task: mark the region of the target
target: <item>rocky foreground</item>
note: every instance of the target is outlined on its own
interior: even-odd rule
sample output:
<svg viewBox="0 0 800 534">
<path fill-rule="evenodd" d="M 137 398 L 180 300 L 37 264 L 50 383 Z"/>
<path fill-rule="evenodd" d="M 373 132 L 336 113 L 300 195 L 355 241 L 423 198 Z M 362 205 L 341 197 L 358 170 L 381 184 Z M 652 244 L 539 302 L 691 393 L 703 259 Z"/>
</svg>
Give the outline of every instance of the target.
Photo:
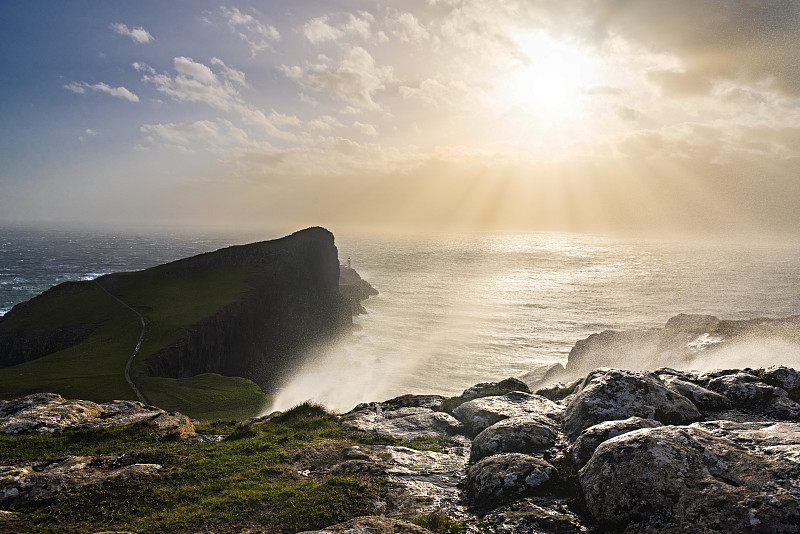
<svg viewBox="0 0 800 534">
<path fill-rule="evenodd" d="M 352 519 L 316 532 L 430 532 L 396 518 L 437 510 L 470 530 L 501 533 L 658 532 L 734 532 L 800 533 L 800 372 L 786 367 L 696 372 L 662 368 L 650 373 L 601 368 L 572 383 L 547 387 L 533 393 L 519 380 L 479 384 L 450 399 L 434 395 L 407 395 L 387 401 L 363 404 L 338 419 L 345 429 L 404 438 L 447 436 L 451 446 L 439 452 L 394 445 L 359 445 L 336 441 L 319 441 L 286 455 L 300 478 L 334 473 L 388 481 L 387 490 L 372 504 L 374 515 Z M 99 405 L 42 394 L 0 404 L 0 433 L 51 433 L 74 427 L 151 421 L 180 440 L 212 439 L 194 434 L 190 421 L 138 403 Z M 59 462 L 0 467 L 0 506 L 7 506 L 81 484 L 116 483 L 121 479 L 159 476 L 159 464 L 137 464 L 112 456 L 97 458 L 66 458 Z M 245 423 L 268 424 L 275 415 Z"/>
</svg>

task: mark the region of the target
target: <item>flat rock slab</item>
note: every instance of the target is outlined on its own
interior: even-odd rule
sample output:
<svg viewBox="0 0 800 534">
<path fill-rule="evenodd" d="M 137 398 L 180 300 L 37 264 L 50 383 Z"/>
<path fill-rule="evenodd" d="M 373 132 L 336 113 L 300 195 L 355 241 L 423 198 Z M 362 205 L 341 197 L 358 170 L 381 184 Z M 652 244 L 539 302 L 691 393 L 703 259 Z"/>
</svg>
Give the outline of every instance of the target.
<svg viewBox="0 0 800 534">
<path fill-rule="evenodd" d="M 87 457 L 83 456 L 69 456 L 55 461 L 27 464 L 20 466 L 0 466 L 0 502 L 16 503 L 50 495 L 58 491 L 91 485 L 101 484 L 136 478 L 154 476 L 160 471 L 161 466 L 157 464 L 142 464 L 120 465 L 120 456 Z"/>
<path fill-rule="evenodd" d="M 463 513 L 463 508 L 460 504 L 461 492 L 458 485 L 466 475 L 467 458 L 469 446 L 467 442 L 463 452 L 442 453 L 430 451 L 421 451 L 404 447 L 391 446 L 386 448 L 390 456 L 387 471 L 390 480 L 400 485 L 411 495 L 417 498 L 419 503 L 427 502 L 427 504 L 417 507 L 417 514 L 442 509 L 456 510 L 459 515 Z"/>
<path fill-rule="evenodd" d="M 500 507 L 483 517 L 482 521 L 488 528 L 488 532 L 499 534 L 586 534 L 592 531 L 583 525 L 580 518 L 563 502 L 557 499 L 525 498 L 511 504 Z"/>
<path fill-rule="evenodd" d="M 602 368 L 592 372 L 585 378 L 568 404 L 564 418 L 564 431 L 571 440 L 576 439 L 582 431 L 601 422 L 636 417 L 657 420 L 665 424 L 679 424 L 684 425 L 699 421 L 702 417 L 696 406 L 686 398 L 670 389 L 660 380 L 650 375 L 617 369 Z"/>
<path fill-rule="evenodd" d="M 321 530 L 309 531 L 305 531 L 298 534 L 432 534 L 431 531 L 405 521 L 379 516 L 365 516 L 352 519 L 343 523 L 327 527 Z"/>
<path fill-rule="evenodd" d="M 628 532 L 656 532 L 667 528 L 690 531 L 700 524 L 716 532 L 800 533 L 800 464 L 798 460 L 795 429 L 790 439 L 776 445 L 771 454 L 760 453 L 757 446 L 746 448 L 725 437 L 725 425 L 720 425 L 714 434 L 694 425 L 690 427 L 665 426 L 658 428 L 636 430 L 613 438 L 600 445 L 579 475 L 587 508 L 601 524 Z M 777 438 L 781 429 L 767 427 L 738 430 L 749 433 L 751 440 L 760 441 L 757 432 L 764 432 L 764 439 Z"/>
<path fill-rule="evenodd" d="M 501 396 L 492 396 L 475 399 L 461 404 L 453 410 L 454 417 L 464 424 L 466 432 L 471 436 L 475 436 L 490 426 L 504 419 L 529 415 L 539 415 L 548 417 L 559 422 L 565 408 L 542 396 L 520 392 L 511 392 Z"/>
<path fill-rule="evenodd" d="M 377 408 L 369 407 L 353 412 L 348 413 L 341 417 L 342 425 L 349 429 L 388 435 L 404 439 L 412 439 L 416 437 L 424 437 L 440 435 L 450 435 L 463 432 L 463 427 L 459 421 L 449 414 L 442 412 L 437 412 L 429 408 L 421 407 L 405 407 L 390 411 L 381 408 L 379 403 Z"/>
<path fill-rule="evenodd" d="M 123 400 L 100 404 L 84 400 L 69 400 L 52 393 L 38 393 L 10 401 L 0 401 L 0 433 L 11 434 L 27 434 L 31 433 L 50 434 L 71 429 L 96 429 L 130 425 L 146 421 L 153 423 L 161 434 L 176 437 L 185 437 L 194 436 L 194 426 L 185 415 L 167 412 L 158 408 L 135 401 Z"/>
<path fill-rule="evenodd" d="M 469 441 L 462 437 L 464 448 L 456 448 L 446 453 L 418 450 L 396 446 L 357 445 L 341 441 L 323 441 L 286 453 L 286 457 L 300 476 L 322 476 L 328 474 L 350 475 L 388 479 L 393 489 L 387 494 L 385 502 L 376 503 L 376 512 L 388 514 L 417 514 L 442 509 L 452 510 L 454 515 L 465 515 L 465 509 L 460 502 L 461 493 L 458 484 L 465 478 Z"/>
</svg>

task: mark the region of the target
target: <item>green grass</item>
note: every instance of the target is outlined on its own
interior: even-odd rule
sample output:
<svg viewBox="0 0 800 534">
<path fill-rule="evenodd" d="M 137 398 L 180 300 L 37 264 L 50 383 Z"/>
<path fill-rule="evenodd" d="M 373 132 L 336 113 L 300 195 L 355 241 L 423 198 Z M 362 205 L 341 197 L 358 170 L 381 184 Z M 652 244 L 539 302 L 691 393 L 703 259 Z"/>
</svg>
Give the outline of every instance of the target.
<svg viewBox="0 0 800 534">
<path fill-rule="evenodd" d="M 164 467 L 161 475 L 141 481 L 130 481 L 62 492 L 9 508 L 19 514 L 17 518 L 3 523 L 2 531 L 9 533 L 59 533 L 128 530 L 136 532 L 171 533 L 207 531 L 236 532 L 255 527 L 273 532 L 291 532 L 320 528 L 361 515 L 374 513 L 373 503 L 382 498 L 382 480 L 338 475 L 301 477 L 288 459 L 287 453 L 321 440 L 333 440 L 367 444 L 385 440 L 409 446 L 414 443 L 343 430 L 334 417 L 319 406 L 304 404 L 262 424 L 240 427 L 229 439 L 216 443 L 178 442 L 162 440 L 145 424 L 122 428 L 63 433 L 51 436 L 0 436 L 0 464 L 16 464 L 28 460 L 52 459 L 71 454 L 105 454 L 126 452 L 131 461 L 161 463 Z M 233 429 L 232 423 L 214 423 L 205 428 L 214 431 Z"/>
<path fill-rule="evenodd" d="M 93 284 L 87 283 L 86 290 L 74 295 L 55 298 L 45 306 L 38 306 L 13 326 L 28 326 L 34 323 L 39 328 L 53 328 L 60 325 L 71 325 L 80 322 L 94 325 L 96 330 L 79 344 L 38 359 L 0 370 L 0 398 L 13 398 L 34 392 L 46 391 L 58 393 L 70 398 L 83 398 L 98 401 L 107 401 L 120 398 L 133 398 L 133 393 L 124 377 L 125 365 L 136 343 L 140 331 L 139 320 L 129 311 L 120 314 L 120 305 Z"/>
<path fill-rule="evenodd" d="M 176 379 L 157 377 L 146 377 L 139 379 L 139 386 L 147 392 L 148 400 L 156 406 L 168 406 L 195 419 L 212 421 L 230 419 L 241 420 L 259 415 L 267 406 L 271 397 L 263 394 L 257 384 L 247 379 L 236 377 L 226 377 L 212 372 L 182 379 Z"/>
<path fill-rule="evenodd" d="M 451 519 L 442 512 L 438 510 L 427 514 L 423 514 L 408 518 L 407 520 L 412 523 L 436 533 L 445 534 L 466 534 L 468 529 L 465 524 Z"/>
<path fill-rule="evenodd" d="M 248 280 L 253 271 L 247 267 L 234 266 L 183 271 L 172 276 L 161 273 L 158 269 L 137 273 L 121 273 L 110 277 L 109 284 L 112 288 L 113 293 L 138 310 L 148 323 L 148 329 L 133 370 L 139 370 L 145 365 L 149 356 L 175 341 L 185 329 L 240 299 L 250 287 Z"/>
<path fill-rule="evenodd" d="M 174 270 L 168 265 L 141 272 L 113 274 L 100 280 L 111 292 L 136 308 L 148 323 L 148 329 L 130 375 L 150 402 L 170 411 L 180 411 L 193 417 L 205 419 L 236 419 L 257 415 L 268 400 L 255 383 L 241 378 L 210 375 L 181 379 L 146 377 L 144 370 L 148 356 L 176 341 L 187 328 L 241 298 L 250 288 L 248 282 L 252 269 L 238 266 Z M 94 282 L 74 282 L 71 291 L 65 291 L 33 306 L 4 327 L 13 328 L 54 329 L 65 325 L 84 324 L 94 325 L 95 331 L 79 344 L 34 360 L 0 370 L 0 398 L 14 398 L 35 392 L 56 392 L 68 398 L 78 398 L 102 402 L 117 399 L 136 399 L 124 376 L 124 369 L 139 336 L 141 325 L 136 315 L 109 296 Z"/>
</svg>

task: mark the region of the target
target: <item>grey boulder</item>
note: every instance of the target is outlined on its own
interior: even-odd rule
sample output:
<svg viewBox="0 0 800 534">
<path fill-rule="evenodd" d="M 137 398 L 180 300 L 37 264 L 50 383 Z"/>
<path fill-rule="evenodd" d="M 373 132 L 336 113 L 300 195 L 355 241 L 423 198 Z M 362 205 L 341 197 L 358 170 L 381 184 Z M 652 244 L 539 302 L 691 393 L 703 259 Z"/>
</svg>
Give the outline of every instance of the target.
<svg viewBox="0 0 800 534">
<path fill-rule="evenodd" d="M 558 422 L 563 412 L 563 407 L 544 397 L 522 392 L 511 392 L 501 396 L 492 396 L 475 399 L 464 403 L 454 409 L 453 414 L 464 426 L 467 433 L 471 436 L 475 436 L 490 426 L 504 419 L 532 414 L 546 416 Z"/>
<path fill-rule="evenodd" d="M 556 423 L 549 417 L 537 414 L 522 415 L 502 420 L 480 432 L 473 440 L 471 450 L 470 461 L 475 462 L 494 454 L 514 452 L 528 454 L 539 453 L 553 446 L 558 438 L 558 431 Z"/>
<path fill-rule="evenodd" d="M 710 433 L 697 426 L 685 427 L 666 426 L 658 428 L 637 430 L 612 438 L 599 446 L 587 464 L 578 473 L 587 508 L 602 525 L 627 532 L 690 531 L 701 525 L 710 531 L 732 533 L 745 532 L 800 533 L 800 466 L 795 453 L 785 451 L 768 456 L 756 453 L 724 437 Z"/>
<path fill-rule="evenodd" d="M 590 373 L 577 388 L 567 407 L 564 417 L 564 431 L 571 440 L 576 439 L 583 430 L 604 421 L 623 419 L 634 417 L 657 420 L 665 424 L 688 424 L 701 419 L 701 414 L 692 402 L 668 388 L 662 381 L 646 374 L 617 369 L 600 368 Z"/>
<path fill-rule="evenodd" d="M 659 421 L 637 417 L 632 417 L 627 419 L 602 422 L 583 431 L 571 446 L 570 451 L 576 467 L 581 468 L 587 463 L 599 445 L 604 442 L 614 437 L 636 430 L 644 428 L 653 428 L 663 426 Z"/>
<path fill-rule="evenodd" d="M 550 491 L 560 477 L 554 466 L 544 460 L 518 453 L 506 453 L 485 458 L 469 468 L 464 485 L 464 494 L 469 504 L 478 511 L 490 510 L 520 498 L 532 495 L 541 495 Z"/>
</svg>

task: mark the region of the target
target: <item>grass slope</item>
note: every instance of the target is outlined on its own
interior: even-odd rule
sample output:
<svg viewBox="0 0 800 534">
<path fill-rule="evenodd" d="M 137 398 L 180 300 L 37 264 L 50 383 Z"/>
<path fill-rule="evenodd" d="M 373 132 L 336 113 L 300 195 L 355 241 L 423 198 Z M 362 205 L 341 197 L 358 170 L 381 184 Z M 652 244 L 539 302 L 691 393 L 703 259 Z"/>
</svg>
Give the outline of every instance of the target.
<svg viewBox="0 0 800 534">
<path fill-rule="evenodd" d="M 52 299 L 47 306 L 38 306 L 10 327 L 35 325 L 39 328 L 55 328 L 61 325 L 90 324 L 96 327 L 94 333 L 79 344 L 44 357 L 0 370 L 0 397 L 5 398 L 14 398 L 33 392 L 46 391 L 58 393 L 70 398 L 83 398 L 99 401 L 108 401 L 117 398 L 134 398 L 133 393 L 124 377 L 124 368 L 139 335 L 140 325 L 135 315 L 123 308 L 96 285 L 85 281 L 85 290 L 75 294 Z"/>
<path fill-rule="evenodd" d="M 125 366 L 136 344 L 141 327 L 137 316 L 104 292 L 97 284 L 101 283 L 113 294 L 132 306 L 143 315 L 148 324 L 147 332 L 131 371 L 131 377 L 150 402 L 168 410 L 179 411 L 197 419 L 234 419 L 257 415 L 269 400 L 253 382 L 242 378 L 208 374 L 184 379 L 162 379 L 144 376 L 143 369 L 148 357 L 176 340 L 185 329 L 238 300 L 251 288 L 248 281 L 253 271 L 243 266 L 195 268 L 186 268 L 192 258 L 181 262 L 158 267 L 139 272 L 113 274 L 93 282 L 83 282 L 83 291 L 58 295 L 48 300 L 46 305 L 29 306 L 25 314 L 6 327 L 56 328 L 63 325 L 88 324 L 97 326 L 94 332 L 79 344 L 34 360 L 0 370 L 0 398 L 13 398 L 37 391 L 55 392 L 70 398 L 82 398 L 99 402 L 136 398 L 124 377 Z"/>
<path fill-rule="evenodd" d="M 328 475 L 306 477 L 299 475 L 287 457 L 289 452 L 322 440 L 335 440 L 364 444 L 395 444 L 426 449 L 441 449 L 442 440 L 405 441 L 383 436 L 345 431 L 336 419 L 319 406 L 303 404 L 263 424 L 236 427 L 231 423 L 217 423 L 204 428 L 210 432 L 233 432 L 225 441 L 212 443 L 165 441 L 145 424 L 92 431 L 71 431 L 51 436 L 0 436 L 0 465 L 16 465 L 28 461 L 39 461 L 71 455 L 123 454 L 130 463 L 158 463 L 163 466 L 162 475 L 141 481 L 129 481 L 67 491 L 8 508 L 17 515 L 0 520 L 0 531 L 10 533 L 77 533 L 111 530 L 160 533 L 200 532 L 241 532 L 245 529 L 273 532 L 293 532 L 324 527 L 360 515 L 374 513 L 374 502 L 381 499 L 381 487 L 374 480 L 357 476 Z"/>
</svg>

